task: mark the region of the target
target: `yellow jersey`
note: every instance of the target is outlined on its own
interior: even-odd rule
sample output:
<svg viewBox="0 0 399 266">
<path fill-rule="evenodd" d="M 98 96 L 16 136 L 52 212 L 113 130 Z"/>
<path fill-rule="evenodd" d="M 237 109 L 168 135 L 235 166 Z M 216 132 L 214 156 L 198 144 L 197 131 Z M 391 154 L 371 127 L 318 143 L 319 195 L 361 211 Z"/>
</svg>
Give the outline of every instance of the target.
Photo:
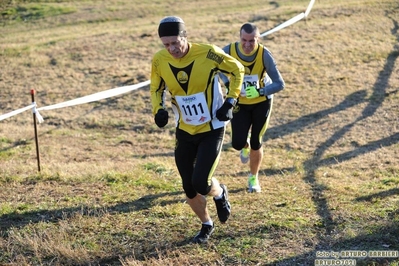
<svg viewBox="0 0 399 266">
<path fill-rule="evenodd" d="M 226 53 L 231 55 L 244 65 L 245 69 L 245 74 L 240 96 L 238 100 L 240 104 L 255 104 L 264 101 L 268 98 L 272 98 L 273 94 L 282 90 L 285 85 L 284 81 L 277 67 L 277 65 L 271 53 L 264 45 L 260 44 L 257 45 L 252 53 L 248 55 L 243 53 L 240 42 L 236 42 L 228 45 L 223 48 Z M 255 86 L 258 88 L 264 88 L 264 93 L 268 97 L 246 98 L 245 88 L 249 86 Z"/>
<path fill-rule="evenodd" d="M 178 59 L 174 58 L 166 49 L 162 49 L 155 54 L 152 60 L 152 64 L 150 84 L 152 111 L 154 115 L 162 108 L 165 108 L 165 92 L 168 91 L 171 96 L 172 107 L 175 117 L 176 127 L 187 132 L 192 135 L 199 133 L 207 132 L 224 126 L 228 122 L 220 121 L 216 118 L 216 111 L 222 106 L 225 96 L 219 81 L 218 73 L 222 73 L 231 77 L 229 90 L 226 97 L 237 99 L 239 95 L 244 77 L 244 67 L 238 60 L 227 54 L 220 48 L 214 45 L 208 44 L 188 43 L 189 51 L 184 57 Z"/>
</svg>

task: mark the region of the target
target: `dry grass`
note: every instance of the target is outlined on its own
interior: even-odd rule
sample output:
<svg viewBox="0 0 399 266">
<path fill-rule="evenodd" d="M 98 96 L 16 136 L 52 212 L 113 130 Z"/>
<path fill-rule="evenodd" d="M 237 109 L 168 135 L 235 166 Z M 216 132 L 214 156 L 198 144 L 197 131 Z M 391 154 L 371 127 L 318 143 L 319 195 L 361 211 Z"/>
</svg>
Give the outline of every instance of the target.
<svg viewBox="0 0 399 266">
<path fill-rule="evenodd" d="M 238 153 L 231 148 L 229 127 L 217 176 L 229 186 L 233 215 L 226 225 L 219 225 L 210 243 L 202 247 L 188 243 L 200 224 L 185 203 L 173 157 L 174 129 L 172 123 L 162 130 L 153 125 L 148 88 L 92 103 L 42 112 L 45 122 L 38 125 L 41 169 L 38 174 L 31 112 L 26 112 L 0 122 L 0 265 L 314 265 L 317 251 L 372 250 L 399 250 L 398 230 L 399 168 L 399 4 L 395 1 L 317 0 L 309 18 L 265 38 L 264 42 L 274 54 L 287 85 L 276 97 L 270 126 L 264 138 L 265 155 L 261 171 L 262 194 L 254 195 L 244 192 L 248 167 L 239 163 Z M 309 1 L 243 2 L 235 1 L 66 1 L 3 1 L 0 5 L 2 27 L 0 31 L 0 115 L 30 105 L 30 89 L 36 89 L 36 103 L 41 107 L 113 88 L 149 80 L 151 55 L 161 47 L 156 34 L 157 23 L 164 15 L 179 14 L 187 23 L 190 41 L 210 42 L 222 46 L 237 39 L 239 26 L 246 21 L 253 21 L 265 31 L 304 11 Z M 358 265 L 398 265 L 399 259 L 355 258 Z M 210 212 L 215 212 L 211 201 Z"/>
</svg>

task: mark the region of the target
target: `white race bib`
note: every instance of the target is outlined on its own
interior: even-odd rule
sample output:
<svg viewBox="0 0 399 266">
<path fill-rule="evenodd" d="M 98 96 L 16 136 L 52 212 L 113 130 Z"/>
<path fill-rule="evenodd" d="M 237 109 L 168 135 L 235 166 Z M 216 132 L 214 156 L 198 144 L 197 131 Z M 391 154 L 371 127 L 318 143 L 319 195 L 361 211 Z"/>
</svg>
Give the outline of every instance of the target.
<svg viewBox="0 0 399 266">
<path fill-rule="evenodd" d="M 183 122 L 190 125 L 200 125 L 210 121 L 211 118 L 207 103 L 203 92 L 201 92 L 196 94 L 184 96 L 175 96 L 176 101 L 179 107 Z"/>
<path fill-rule="evenodd" d="M 259 88 L 259 80 L 258 75 L 245 75 L 244 78 L 244 82 L 243 80 L 241 91 L 239 96 L 246 97 L 246 93 L 245 89 L 250 86 L 256 86 L 254 87 Z"/>
</svg>

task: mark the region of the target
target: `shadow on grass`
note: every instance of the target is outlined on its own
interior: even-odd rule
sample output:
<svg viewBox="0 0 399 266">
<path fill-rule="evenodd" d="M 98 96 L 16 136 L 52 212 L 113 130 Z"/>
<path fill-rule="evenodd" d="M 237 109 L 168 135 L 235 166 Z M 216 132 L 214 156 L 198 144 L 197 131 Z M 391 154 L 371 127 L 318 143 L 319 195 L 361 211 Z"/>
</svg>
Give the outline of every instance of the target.
<svg viewBox="0 0 399 266">
<path fill-rule="evenodd" d="M 266 133 L 263 138 L 263 141 L 265 141 L 279 138 L 283 136 L 291 134 L 296 132 L 302 128 L 305 128 L 312 124 L 317 122 L 320 119 L 328 115 L 347 109 L 360 104 L 366 101 L 367 92 L 364 90 L 360 91 L 357 91 L 346 97 L 344 101 L 334 107 L 311 114 L 303 116 L 298 119 L 288 123 L 275 127 L 267 129 Z"/>
<path fill-rule="evenodd" d="M 326 229 L 324 233 L 320 233 L 320 242 L 323 243 L 323 236 L 331 234 L 334 228 L 334 225 L 328 204 L 323 196 L 324 191 L 316 179 L 315 173 L 318 167 L 328 164 L 332 164 L 351 159 L 355 157 L 380 148 L 382 146 L 390 146 L 399 142 L 399 133 L 372 143 L 359 147 L 348 153 L 339 155 L 333 160 L 322 159 L 325 152 L 336 142 L 343 137 L 357 123 L 373 115 L 381 105 L 385 98 L 388 81 L 393 72 L 395 61 L 399 56 L 399 52 L 393 51 L 388 56 L 383 70 L 379 74 L 373 88 L 373 94 L 371 97 L 372 101 L 369 101 L 367 106 L 363 110 L 362 114 L 356 121 L 345 126 L 336 132 L 328 139 L 317 148 L 314 152 L 314 157 L 304 163 L 304 168 L 308 171 L 304 179 L 311 187 L 313 194 L 313 198 L 318 211 L 317 212 L 324 222 Z M 395 32 L 396 35 L 399 28 L 396 22 Z"/>
<path fill-rule="evenodd" d="M 356 201 L 371 201 L 375 199 L 379 199 L 389 197 L 395 195 L 399 195 L 399 188 L 394 188 L 392 189 L 380 192 L 370 195 L 360 197 L 356 198 Z"/>
<path fill-rule="evenodd" d="M 177 192 L 153 194 L 144 196 L 134 201 L 119 203 L 112 206 L 107 206 L 95 208 L 88 206 L 80 206 L 68 208 L 63 208 L 52 210 L 46 210 L 27 212 L 21 214 L 17 213 L 6 214 L 0 216 L 0 229 L 3 233 L 12 227 L 16 228 L 20 228 L 32 223 L 45 222 L 56 222 L 71 217 L 75 214 L 81 214 L 87 216 L 98 216 L 104 213 L 108 213 L 112 214 L 119 213 L 125 213 L 146 210 L 151 208 L 156 205 L 159 206 L 164 206 L 181 202 L 179 199 L 172 200 L 156 201 L 159 199 L 166 196 L 175 196 L 183 194 L 179 191 Z"/>
<path fill-rule="evenodd" d="M 398 257 L 394 258 L 390 258 L 387 256 L 380 258 L 369 256 L 361 256 L 357 257 L 353 256 L 349 256 L 345 257 L 341 252 L 350 251 L 366 251 L 367 253 L 371 251 L 394 251 L 398 252 L 399 246 L 399 240 L 397 237 L 399 234 L 399 227 L 393 222 L 388 225 L 376 228 L 372 233 L 358 235 L 354 238 L 342 239 L 327 247 L 320 247 L 319 249 L 309 252 L 301 254 L 301 255 L 276 261 L 272 263 L 263 264 L 269 266 L 287 266 L 300 265 L 302 266 L 315 265 L 315 259 L 335 259 L 334 256 L 328 256 L 324 258 L 320 257 L 316 257 L 316 252 L 321 251 L 333 252 L 340 255 L 336 258 L 341 260 L 345 259 L 354 260 L 356 264 L 352 264 L 353 265 L 371 265 L 375 266 L 394 265 L 389 263 L 399 262 Z M 318 264 L 321 265 L 351 265 L 351 264 L 339 264 Z"/>
<path fill-rule="evenodd" d="M 316 251 L 322 251 L 333 252 L 339 255 L 338 257 L 325 257 L 322 259 L 348 259 L 357 264 L 318 264 L 321 265 L 352 265 L 377 266 L 388 265 L 393 262 L 399 262 L 399 258 L 377 258 L 369 256 L 363 257 L 348 257 L 344 258 L 341 252 L 354 250 L 361 251 L 398 251 L 399 247 L 399 239 L 395 236 L 399 236 L 399 228 L 393 221 L 387 225 L 383 225 L 374 229 L 372 233 L 364 233 L 352 238 L 340 239 L 328 247 L 315 247 L 318 249 L 303 253 L 297 256 L 289 257 L 266 263 L 257 259 L 256 254 L 252 254 L 252 259 L 242 258 L 241 264 L 237 262 L 237 257 L 224 257 L 220 265 L 251 265 L 274 266 L 304 266 L 317 265 L 314 260 L 323 258 L 316 256 Z M 256 227 L 251 230 L 230 231 L 229 233 L 217 232 L 212 236 L 212 242 L 207 245 L 202 245 L 203 250 L 212 250 L 219 245 L 219 241 L 225 242 L 228 241 L 233 249 L 236 244 L 237 250 L 242 249 L 241 242 L 242 239 L 259 239 L 270 238 L 279 243 L 283 243 L 291 230 L 296 231 L 286 227 L 272 226 L 263 226 Z M 181 251 L 191 246 L 190 237 L 181 241 L 171 242 L 166 241 L 155 245 L 151 239 L 140 244 L 141 246 L 145 246 L 140 255 L 135 256 L 136 260 L 143 261 L 161 256 L 168 257 L 169 251 L 178 248 L 182 248 Z M 265 247 L 265 254 L 274 247 Z M 211 264 L 215 266 L 220 264 Z"/>
<path fill-rule="evenodd" d="M 291 173 L 295 171 L 296 170 L 295 167 L 286 167 L 288 168 L 272 169 L 264 169 L 260 170 L 261 173 L 266 176 L 283 175 L 284 175 L 287 173 Z M 247 177 L 249 173 L 249 171 L 241 171 L 236 174 L 239 176 Z"/>
<path fill-rule="evenodd" d="M 324 195 L 325 188 L 323 184 L 319 183 L 316 177 L 316 170 L 322 166 L 336 164 L 379 149 L 383 146 L 387 147 L 399 143 L 399 132 L 388 137 L 360 146 L 349 152 L 336 156 L 332 159 L 322 159 L 327 149 L 339 140 L 358 123 L 374 114 L 384 101 L 385 97 L 390 96 L 386 92 L 389 82 L 389 80 L 393 73 L 395 62 L 399 57 L 399 52 L 393 49 L 386 59 L 384 67 L 380 72 L 373 87 L 373 93 L 367 105 L 363 110 L 361 115 L 352 123 L 345 126 L 336 132 L 313 152 L 314 156 L 304 163 L 304 168 L 307 171 L 303 181 L 309 184 L 312 194 L 312 198 L 323 225 L 317 233 L 316 246 L 318 250 L 271 263 L 266 265 L 315 265 L 315 257 L 316 251 L 323 250 L 329 251 L 356 250 L 399 250 L 399 228 L 394 221 L 387 225 L 383 224 L 371 232 L 361 234 L 353 238 L 334 240 L 334 233 L 338 223 L 333 219 L 327 199 Z M 348 96 L 342 103 L 333 108 L 315 113 L 301 118 L 295 121 L 272 129 L 267 131 L 266 139 L 271 139 L 279 137 L 283 134 L 288 134 L 317 121 L 319 118 L 331 113 L 340 111 L 355 105 L 365 102 L 366 92 L 360 91 Z M 393 189 L 368 196 L 361 197 L 356 199 L 358 201 L 368 201 L 378 198 L 387 197 L 399 193 L 399 189 Z M 358 260 L 356 265 L 389 265 L 389 259 L 385 258 L 381 259 L 367 258 Z M 399 40 L 399 22 L 392 18 L 394 11 L 387 11 L 386 16 L 392 20 L 394 26 L 391 32 Z M 394 211 L 392 215 L 397 215 L 398 211 Z M 393 261 L 399 262 L 398 258 Z"/>
</svg>

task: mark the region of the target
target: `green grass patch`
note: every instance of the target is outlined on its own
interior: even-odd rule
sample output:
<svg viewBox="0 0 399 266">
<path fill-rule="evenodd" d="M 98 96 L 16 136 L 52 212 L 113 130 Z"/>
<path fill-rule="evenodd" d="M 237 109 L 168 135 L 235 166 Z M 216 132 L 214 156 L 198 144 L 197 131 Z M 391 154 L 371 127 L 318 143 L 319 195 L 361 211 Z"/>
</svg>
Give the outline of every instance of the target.
<svg viewBox="0 0 399 266">
<path fill-rule="evenodd" d="M 36 3 L 29 3 L 27 4 L 23 4 L 13 7 L 7 8 L 0 13 L 1 17 L 0 16 L 2 22 L 9 21 L 25 21 L 42 19 L 47 17 L 51 17 L 60 15 L 73 13 L 77 11 L 77 9 L 71 6 L 69 7 L 62 6 Z"/>
</svg>

